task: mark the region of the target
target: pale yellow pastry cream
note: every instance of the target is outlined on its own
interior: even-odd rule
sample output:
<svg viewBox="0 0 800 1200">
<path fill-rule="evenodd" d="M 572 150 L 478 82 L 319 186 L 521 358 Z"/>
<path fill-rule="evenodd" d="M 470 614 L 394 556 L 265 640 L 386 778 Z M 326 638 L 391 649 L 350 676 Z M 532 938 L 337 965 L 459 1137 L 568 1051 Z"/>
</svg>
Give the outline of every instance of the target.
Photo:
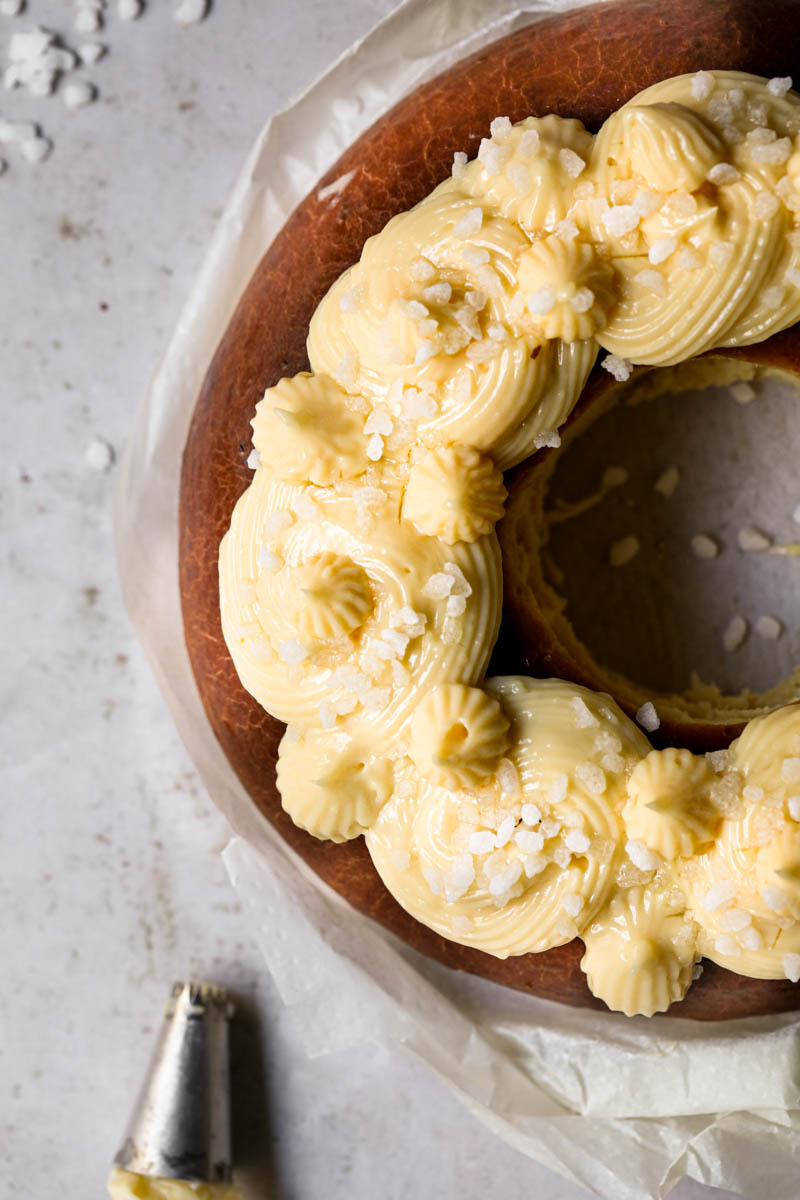
<svg viewBox="0 0 800 1200">
<path fill-rule="evenodd" d="M 800 705 L 789 705 L 754 721 L 726 755 L 700 758 L 685 750 L 656 750 L 610 698 L 561 681 L 484 677 L 502 618 L 502 574 L 495 529 L 507 497 L 501 473 L 544 446 L 554 446 L 602 346 L 607 370 L 624 381 L 635 364 L 669 366 L 717 347 L 748 345 L 800 320 L 800 101 L 785 82 L 733 72 L 702 72 L 661 82 L 624 105 L 593 137 L 579 122 L 555 117 L 495 121 L 474 162 L 457 153 L 451 177 L 413 209 L 392 219 L 327 293 L 312 319 L 307 346 L 312 370 L 268 388 L 253 420 L 255 477 L 236 507 L 220 553 L 220 598 L 224 636 L 245 688 L 287 726 L 276 771 L 283 804 L 297 825 L 337 842 L 364 834 L 377 871 L 403 907 L 443 936 L 501 957 L 548 949 L 580 935 L 587 948 L 582 964 L 592 990 L 614 1010 L 652 1014 L 684 996 L 702 955 L 745 975 L 800 978 Z"/>
<path fill-rule="evenodd" d="M 240 1200 L 239 1192 L 230 1184 L 195 1182 L 145 1176 L 116 1167 L 111 1170 L 108 1182 L 108 1190 L 112 1200 Z"/>
</svg>

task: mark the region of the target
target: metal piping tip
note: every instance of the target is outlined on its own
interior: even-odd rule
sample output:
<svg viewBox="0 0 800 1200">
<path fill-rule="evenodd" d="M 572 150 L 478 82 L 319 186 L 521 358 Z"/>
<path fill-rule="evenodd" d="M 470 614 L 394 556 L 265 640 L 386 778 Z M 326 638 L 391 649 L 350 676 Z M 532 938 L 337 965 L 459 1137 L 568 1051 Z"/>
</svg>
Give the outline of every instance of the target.
<svg viewBox="0 0 800 1200">
<path fill-rule="evenodd" d="M 234 1011 L 225 988 L 205 982 L 176 983 L 172 986 L 157 1044 L 143 1085 L 127 1127 L 122 1147 L 115 1157 L 113 1165 L 140 1175 L 197 1182 L 230 1182 L 232 1173 L 228 1023 Z"/>
</svg>

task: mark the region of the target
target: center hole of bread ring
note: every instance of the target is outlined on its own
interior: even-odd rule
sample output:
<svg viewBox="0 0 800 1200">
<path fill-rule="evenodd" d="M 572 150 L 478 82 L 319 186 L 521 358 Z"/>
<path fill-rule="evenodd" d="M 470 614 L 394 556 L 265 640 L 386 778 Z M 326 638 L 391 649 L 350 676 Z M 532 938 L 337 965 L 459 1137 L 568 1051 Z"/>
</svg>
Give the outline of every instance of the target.
<svg viewBox="0 0 800 1200">
<path fill-rule="evenodd" d="M 649 699 L 660 709 L 667 695 L 678 719 L 740 722 L 767 708 L 793 701 L 800 693 L 800 479 L 796 458 L 800 439 L 799 376 L 739 360 L 711 357 L 669 368 L 637 372 L 626 383 L 600 381 L 564 434 L 561 446 L 527 463 L 512 478 L 508 516 L 503 531 L 507 603 L 536 673 L 562 674 L 611 692 L 633 713 Z"/>
</svg>

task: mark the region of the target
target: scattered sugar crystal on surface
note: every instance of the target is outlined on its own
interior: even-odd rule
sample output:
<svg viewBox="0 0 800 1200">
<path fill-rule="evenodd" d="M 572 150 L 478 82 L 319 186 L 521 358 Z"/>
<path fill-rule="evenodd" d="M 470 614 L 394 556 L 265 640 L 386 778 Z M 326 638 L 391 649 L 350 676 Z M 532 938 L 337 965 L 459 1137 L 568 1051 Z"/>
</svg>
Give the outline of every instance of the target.
<svg viewBox="0 0 800 1200">
<path fill-rule="evenodd" d="M 391 629 L 384 629 L 381 634 L 381 640 L 387 644 L 399 657 L 403 657 L 407 649 L 410 639 L 408 635 L 402 633 L 398 630 L 389 628 Z"/>
<path fill-rule="evenodd" d="M 730 385 L 728 390 L 733 399 L 740 405 L 745 405 L 750 403 L 756 398 L 756 392 L 752 384 L 746 381 L 739 381 Z"/>
<path fill-rule="evenodd" d="M 658 265 L 663 262 L 673 254 L 677 250 L 678 244 L 676 237 L 667 236 L 662 238 L 656 239 L 650 247 L 648 253 L 648 258 L 652 265 Z"/>
<path fill-rule="evenodd" d="M 309 652 L 297 638 L 284 640 L 279 647 L 279 655 L 282 660 L 288 664 L 293 665 L 298 664 L 304 661 L 308 658 Z"/>
<path fill-rule="evenodd" d="M 763 302 L 766 307 L 772 310 L 778 309 L 781 305 L 783 301 L 785 292 L 783 285 L 774 285 L 764 290 L 761 297 Z"/>
<path fill-rule="evenodd" d="M 738 942 L 729 934 L 721 934 L 716 937 L 714 943 L 715 950 L 718 954 L 729 957 L 739 955 L 741 952 Z"/>
<path fill-rule="evenodd" d="M 393 849 L 390 856 L 392 863 L 396 870 L 403 871 L 408 870 L 411 864 L 411 858 L 409 852 L 401 849 Z"/>
<path fill-rule="evenodd" d="M 653 191 L 646 189 L 638 193 L 634 199 L 632 205 L 633 209 L 640 217 L 644 218 L 652 214 L 659 207 L 662 202 L 661 197 Z"/>
<path fill-rule="evenodd" d="M 430 599 L 439 600 L 449 596 L 453 589 L 454 583 L 453 577 L 449 573 L 443 572 L 437 572 L 431 575 L 422 589 L 422 595 Z"/>
<path fill-rule="evenodd" d="M 279 509 L 270 514 L 265 520 L 263 528 L 263 535 L 266 541 L 272 540 L 292 525 L 294 519 L 292 513 L 284 509 Z"/>
<path fill-rule="evenodd" d="M 494 340 L 499 341 L 505 341 L 508 335 L 508 332 L 505 326 L 499 321 L 492 321 L 488 323 L 486 331 L 488 336 Z"/>
<path fill-rule="evenodd" d="M 740 932 L 740 941 L 744 948 L 753 951 L 757 951 L 763 947 L 763 939 L 761 934 L 751 925 Z"/>
<path fill-rule="evenodd" d="M 414 365 L 419 366 L 425 363 L 437 353 L 437 348 L 434 342 L 426 338 L 419 342 L 414 359 Z"/>
<path fill-rule="evenodd" d="M 709 250 L 709 259 L 713 266 L 721 267 L 725 266 L 733 254 L 735 248 L 733 243 L 729 241 L 714 241 Z"/>
<path fill-rule="evenodd" d="M 88 466 L 99 472 L 108 472 L 115 461 L 115 452 L 113 446 L 105 440 L 100 438 L 93 438 L 87 445 L 85 453 L 85 460 Z"/>
<path fill-rule="evenodd" d="M 585 160 L 572 150 L 568 148 L 563 148 L 559 150 L 559 161 L 563 170 L 570 178 L 575 179 L 582 173 L 586 165 Z"/>
<path fill-rule="evenodd" d="M 527 854 L 538 853 L 543 849 L 545 840 L 542 834 L 538 831 L 526 829 L 517 829 L 513 836 L 514 841 L 523 853 Z"/>
<path fill-rule="evenodd" d="M 784 276 L 785 282 L 796 288 L 800 288 L 800 269 L 794 267 L 790 267 L 785 271 Z"/>
<path fill-rule="evenodd" d="M 540 150 L 540 136 L 537 130 L 533 129 L 525 129 L 522 134 L 519 142 L 518 151 L 522 157 L 533 158 L 537 156 Z"/>
<path fill-rule="evenodd" d="M 607 752 L 602 756 L 600 765 L 607 771 L 612 774 L 618 774 L 624 770 L 625 766 L 625 760 L 619 753 L 613 752 Z"/>
<path fill-rule="evenodd" d="M 749 148 L 749 153 L 752 160 L 757 163 L 780 166 L 787 162 L 792 153 L 793 145 L 790 138 L 784 137 L 774 141 L 751 144 Z"/>
<path fill-rule="evenodd" d="M 761 896 L 766 906 L 772 910 L 778 912 L 784 909 L 788 903 L 788 898 L 785 892 L 777 886 L 767 885 L 761 889 Z"/>
<path fill-rule="evenodd" d="M 415 281 L 425 283 L 433 280 L 438 275 L 437 269 L 432 262 L 423 256 L 419 256 L 411 261 L 409 268 L 409 272 L 411 276 Z"/>
<path fill-rule="evenodd" d="M 475 281 L 481 289 L 491 296 L 502 297 L 503 293 L 503 282 L 497 272 L 491 266 L 485 265 L 476 268 L 474 272 Z"/>
<path fill-rule="evenodd" d="M 669 499 L 674 493 L 680 480 L 680 470 L 675 466 L 670 466 L 664 470 L 654 483 L 654 490 L 658 492 Z"/>
<path fill-rule="evenodd" d="M 490 853 L 495 847 L 495 833 L 490 830 L 481 830 L 471 834 L 468 845 L 470 853 L 481 855 Z"/>
<path fill-rule="evenodd" d="M 778 210 L 780 203 L 776 196 L 771 192 L 764 190 L 757 194 L 753 204 L 753 212 L 757 217 L 766 219 L 774 215 Z"/>
<path fill-rule="evenodd" d="M 559 432 L 553 430 L 549 431 L 544 431 L 534 436 L 533 443 L 534 450 L 539 450 L 545 448 L 556 448 L 560 446 L 561 442 L 561 438 Z"/>
<path fill-rule="evenodd" d="M 489 176 L 500 174 L 510 156 L 511 152 L 509 147 L 484 138 L 480 144 L 477 158 Z"/>
<path fill-rule="evenodd" d="M 339 303 L 340 310 L 344 313 L 354 313 L 359 307 L 363 297 L 363 287 L 359 286 L 354 286 L 346 291 L 340 296 Z"/>
<path fill-rule="evenodd" d="M 258 562 L 260 566 L 266 570 L 272 572 L 277 572 L 283 567 L 283 559 L 268 547 L 264 547 L 260 550 Z"/>
<path fill-rule="evenodd" d="M 335 727 L 337 720 L 337 714 L 331 705 L 324 701 L 319 704 L 318 708 L 321 725 L 323 729 L 329 729 Z"/>
<path fill-rule="evenodd" d="M 519 879 L 522 873 L 522 865 L 518 862 L 513 862 L 497 873 L 491 880 L 489 884 L 489 890 L 492 895 L 497 896 L 503 895 L 509 891 Z"/>
<path fill-rule="evenodd" d="M 746 802 L 753 803 L 761 802 L 764 798 L 764 789 L 754 785 L 746 785 L 743 789 L 742 794 Z"/>
<path fill-rule="evenodd" d="M 569 242 L 573 241 L 578 236 L 579 232 L 578 227 L 572 219 L 565 218 L 558 222 L 555 228 L 555 233 L 561 240 Z"/>
<path fill-rule="evenodd" d="M 341 697 L 336 700 L 333 705 L 337 715 L 347 715 L 351 713 L 356 709 L 358 702 L 355 696 L 349 696 Z"/>
<path fill-rule="evenodd" d="M 786 953 L 782 959 L 782 967 L 785 975 L 788 980 L 794 983 L 800 982 L 800 954 L 796 953 Z"/>
<path fill-rule="evenodd" d="M 85 106 L 93 102 L 97 94 L 95 87 L 89 82 L 81 80 L 68 83 L 62 90 L 63 99 L 67 108 L 74 110 Z"/>
<path fill-rule="evenodd" d="M 582 287 L 577 289 L 573 296 L 570 298 L 569 303 L 574 312 L 581 313 L 588 312 L 592 307 L 595 301 L 595 296 L 593 291 L 587 287 Z"/>
<path fill-rule="evenodd" d="M 459 595 L 452 595 L 447 598 L 445 608 L 446 615 L 452 617 L 457 617 L 462 615 L 466 610 L 466 597 Z"/>
<path fill-rule="evenodd" d="M 385 410 L 377 409 L 373 409 L 370 413 L 364 425 L 364 432 L 368 435 L 376 433 L 386 437 L 391 434 L 393 430 L 393 424 L 390 416 Z"/>
<path fill-rule="evenodd" d="M 564 840 L 566 846 L 575 854 L 584 854 L 590 848 L 590 839 L 581 830 L 572 830 L 565 835 Z"/>
<path fill-rule="evenodd" d="M 470 932 L 473 928 L 473 923 L 472 919 L 464 915 L 456 915 L 453 919 L 452 923 L 454 931 L 458 933 L 463 934 Z"/>
<path fill-rule="evenodd" d="M 636 273 L 632 280 L 637 284 L 660 295 L 665 295 L 666 291 L 666 284 L 662 275 L 657 271 L 653 269 L 643 269 Z"/>
<path fill-rule="evenodd" d="M 685 247 L 679 253 L 675 261 L 678 268 L 682 270 L 690 271 L 695 270 L 702 266 L 702 259 L 691 247 Z"/>
<path fill-rule="evenodd" d="M 144 5 L 143 0 L 118 0 L 117 5 L 117 15 L 120 20 L 127 21 L 137 20 L 144 10 Z"/>
<path fill-rule="evenodd" d="M 457 180 L 463 176 L 468 162 L 468 156 L 465 152 L 457 151 L 454 154 L 451 172 L 453 178 Z"/>
<path fill-rule="evenodd" d="M 735 899 L 737 888 L 734 880 L 722 880 L 713 885 L 706 895 L 703 901 L 703 907 L 709 912 L 714 912 L 721 908 L 730 906 Z"/>
<path fill-rule="evenodd" d="M 518 195 L 525 195 L 532 189 L 532 180 L 530 171 L 526 166 L 518 162 L 511 164 L 508 170 L 508 175 L 514 189 Z"/>
<path fill-rule="evenodd" d="M 577 893 L 568 893 L 564 895 L 562 902 L 562 907 L 570 916 L 575 917 L 580 913 L 584 906 L 584 899 Z"/>
<path fill-rule="evenodd" d="M 800 795 L 795 795 L 787 798 L 787 808 L 791 819 L 797 822 L 800 822 Z"/>
<path fill-rule="evenodd" d="M 260 455 L 258 450 L 254 446 L 249 453 L 246 462 L 247 467 L 251 470 L 255 471 L 260 466 Z"/>
<path fill-rule="evenodd" d="M 345 354 L 338 364 L 336 370 L 336 379 L 344 387 L 352 386 L 356 381 L 358 375 L 359 365 L 358 357 L 354 350 L 350 349 Z"/>
<path fill-rule="evenodd" d="M 541 873 L 546 867 L 549 861 L 546 856 L 537 853 L 533 853 L 526 856 L 523 864 L 526 877 L 530 879 Z"/>
<path fill-rule="evenodd" d="M 637 228 L 641 219 L 641 215 L 633 205 L 620 205 L 606 209 L 602 216 L 602 222 L 607 231 L 613 236 L 623 236 Z"/>
<path fill-rule="evenodd" d="M 467 358 L 477 363 L 487 362 L 496 357 L 502 352 L 502 348 L 500 344 L 489 338 L 470 344 L 466 352 Z"/>
<path fill-rule="evenodd" d="M 541 813 L 539 809 L 535 804 L 529 803 L 522 804 L 521 813 L 522 821 L 529 826 L 533 826 L 539 823 L 541 819 Z"/>
<path fill-rule="evenodd" d="M 720 928 L 726 932 L 740 932 L 751 925 L 752 921 L 751 914 L 742 909 L 731 908 L 721 914 L 719 921 Z"/>
<path fill-rule="evenodd" d="M 551 312 L 555 304 L 556 299 L 555 292 L 551 287 L 545 286 L 530 294 L 527 299 L 527 306 L 532 315 L 546 315 Z"/>
<path fill-rule="evenodd" d="M 793 85 L 791 75 L 784 77 L 774 77 L 768 80 L 766 87 L 768 92 L 772 95 L 778 97 L 785 96 L 787 92 L 791 89 Z"/>
<path fill-rule="evenodd" d="M 562 773 L 554 777 L 548 789 L 548 802 L 552 805 L 556 805 L 561 803 L 567 795 L 569 781 L 566 773 Z"/>
<path fill-rule="evenodd" d="M 457 855 L 450 873 L 445 882 L 445 891 L 446 899 L 451 903 L 461 898 L 475 880 L 475 872 L 473 859 L 470 853 Z"/>
<path fill-rule="evenodd" d="M 545 838 L 556 837 L 561 830 L 561 822 L 550 818 L 540 821 L 539 830 Z"/>
<path fill-rule="evenodd" d="M 439 870 L 431 866 L 424 868 L 423 873 L 425 879 L 432 894 L 439 895 L 442 893 L 444 885 L 442 876 Z"/>
<path fill-rule="evenodd" d="M 691 89 L 692 97 L 696 100 L 703 100 L 708 99 L 712 92 L 714 87 L 714 76 L 708 71 L 703 70 L 696 73 L 692 76 L 691 85 Z"/>
<path fill-rule="evenodd" d="M 469 238 L 479 231 L 482 225 L 483 219 L 483 210 L 478 205 L 469 209 L 463 217 L 457 222 L 453 228 L 453 235 L 458 238 Z"/>
<path fill-rule="evenodd" d="M 746 639 L 748 633 L 749 627 L 747 620 L 740 615 L 735 615 L 730 620 L 723 633 L 723 646 L 726 651 L 732 652 L 740 648 Z"/>
<path fill-rule="evenodd" d="M 598 723 L 597 719 L 588 707 L 582 697 L 577 696 L 570 699 L 570 705 L 573 711 L 574 719 L 575 723 L 578 728 L 586 728 L 592 726 L 596 726 Z"/>
<path fill-rule="evenodd" d="M 424 289 L 423 296 L 426 302 L 431 303 L 444 304 L 450 301 L 452 293 L 452 288 L 450 284 L 446 282 L 439 282 L 428 286 Z"/>
<path fill-rule="evenodd" d="M 301 492 L 294 501 L 294 512 L 302 519 L 312 522 L 318 522 L 321 517 L 321 512 L 319 507 L 313 498 L 306 492 Z"/>
<path fill-rule="evenodd" d="M 613 567 L 620 567 L 628 564 L 637 556 L 641 545 L 635 535 L 628 535 L 611 544 L 608 556 L 608 563 Z"/>
<path fill-rule="evenodd" d="M 626 854 L 633 864 L 641 871 L 648 871 L 657 870 L 662 861 L 659 855 L 650 850 L 641 839 L 628 839 L 625 844 Z"/>
<path fill-rule="evenodd" d="M 623 382 L 629 379 L 632 373 L 633 368 L 633 364 L 621 357 L 614 354 L 607 354 L 600 365 L 611 374 L 616 381 Z"/>
<path fill-rule="evenodd" d="M 174 19 L 180 24 L 187 25 L 198 23 L 204 20 L 208 13 L 211 0 L 181 0 L 173 12 Z"/>
<path fill-rule="evenodd" d="M 379 712 L 383 710 L 391 700 L 391 689 L 387 687 L 382 688 L 372 687 L 365 691 L 362 698 L 363 705 L 371 712 Z"/>
<path fill-rule="evenodd" d="M 750 526 L 741 529 L 738 534 L 738 544 L 743 551 L 750 552 L 755 552 L 764 551 L 770 548 L 772 544 L 772 539 L 766 535 L 760 530 L 754 527 Z"/>
<path fill-rule="evenodd" d="M 515 764 L 508 759 L 502 759 L 496 773 L 497 780 L 501 790 L 504 795 L 517 795 L 520 791 L 520 778 Z"/>
<path fill-rule="evenodd" d="M 792 783 L 800 783 L 800 755 L 783 758 L 781 770 L 781 777 L 785 782 Z"/>
<path fill-rule="evenodd" d="M 504 141 L 512 131 L 512 124 L 510 120 L 507 116 L 498 116 L 491 121 L 490 126 L 490 136 L 500 142 Z"/>
<path fill-rule="evenodd" d="M 660 719 L 654 705 L 651 701 L 646 701 L 639 709 L 635 715 L 636 722 L 647 732 L 653 732 L 660 727 Z"/>
<path fill-rule="evenodd" d="M 720 552 L 720 547 L 718 542 L 710 536 L 705 534 L 699 534 L 692 537 L 691 542 L 692 551 L 697 558 L 704 559 L 712 559 L 717 557 Z"/>
<path fill-rule="evenodd" d="M 443 565 L 443 573 L 451 577 L 453 581 L 452 595 L 469 597 L 472 593 L 472 587 L 468 582 L 461 569 L 455 562 L 448 562 Z"/>
<path fill-rule="evenodd" d="M 776 640 L 783 634 L 784 627 L 781 621 L 772 615 L 763 615 L 758 617 L 755 623 L 755 630 L 759 637 L 768 640 Z"/>
<path fill-rule="evenodd" d="M 721 185 L 734 182 L 740 178 L 740 172 L 733 164 L 721 162 L 712 167 L 707 174 L 707 178 L 712 184 Z"/>
<path fill-rule="evenodd" d="M 503 819 L 498 828 L 495 839 L 495 846 L 499 849 L 508 844 L 514 831 L 515 825 L 515 821 L 514 817 L 510 815 Z"/>
<path fill-rule="evenodd" d="M 442 640 L 445 644 L 452 645 L 456 645 L 460 643 L 461 635 L 461 626 L 458 619 L 451 616 L 446 616 L 442 626 Z"/>
<path fill-rule="evenodd" d="M 21 143 L 20 148 L 22 154 L 27 161 L 35 164 L 44 161 L 48 156 L 52 149 L 52 143 L 48 138 L 41 136 L 27 139 Z"/>
<path fill-rule="evenodd" d="M 384 444 L 383 440 L 379 434 L 372 434 L 368 439 L 366 445 L 366 457 L 372 461 L 378 461 L 382 458 L 384 450 Z"/>
<path fill-rule="evenodd" d="M 467 263 L 476 266 L 480 266 L 489 262 L 491 257 L 487 248 L 468 245 L 462 251 L 462 256 Z"/>
</svg>

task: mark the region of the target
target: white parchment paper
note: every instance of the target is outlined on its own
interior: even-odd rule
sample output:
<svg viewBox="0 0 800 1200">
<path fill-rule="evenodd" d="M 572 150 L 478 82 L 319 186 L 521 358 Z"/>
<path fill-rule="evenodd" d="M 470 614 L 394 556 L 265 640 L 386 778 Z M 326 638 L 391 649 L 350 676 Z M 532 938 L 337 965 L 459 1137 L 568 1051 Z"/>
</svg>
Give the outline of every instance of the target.
<svg viewBox="0 0 800 1200">
<path fill-rule="evenodd" d="M 428 963 L 345 904 L 298 861 L 253 807 L 214 739 L 199 701 L 183 642 L 177 575 L 177 507 L 180 461 L 189 421 L 210 358 L 257 262 L 296 205 L 344 149 L 398 98 L 472 49 L 544 15 L 580 5 L 564 0 L 543 0 L 523 7 L 501 0 L 408 0 L 287 109 L 267 123 L 253 148 L 209 248 L 204 266 L 139 411 L 121 466 L 115 501 L 115 534 L 125 600 L 180 732 L 210 793 L 237 833 L 224 855 L 233 884 L 252 916 L 265 959 L 308 1054 L 321 1054 L 368 1041 L 402 1045 L 441 1077 L 485 1123 L 518 1149 L 604 1197 L 627 1200 L 664 1196 L 683 1175 L 771 1200 L 794 1200 L 800 1190 L 795 1156 L 800 1150 L 800 1020 L 793 1016 L 712 1025 L 665 1019 L 649 1021 L 574 1010 L 521 995 Z"/>
</svg>

